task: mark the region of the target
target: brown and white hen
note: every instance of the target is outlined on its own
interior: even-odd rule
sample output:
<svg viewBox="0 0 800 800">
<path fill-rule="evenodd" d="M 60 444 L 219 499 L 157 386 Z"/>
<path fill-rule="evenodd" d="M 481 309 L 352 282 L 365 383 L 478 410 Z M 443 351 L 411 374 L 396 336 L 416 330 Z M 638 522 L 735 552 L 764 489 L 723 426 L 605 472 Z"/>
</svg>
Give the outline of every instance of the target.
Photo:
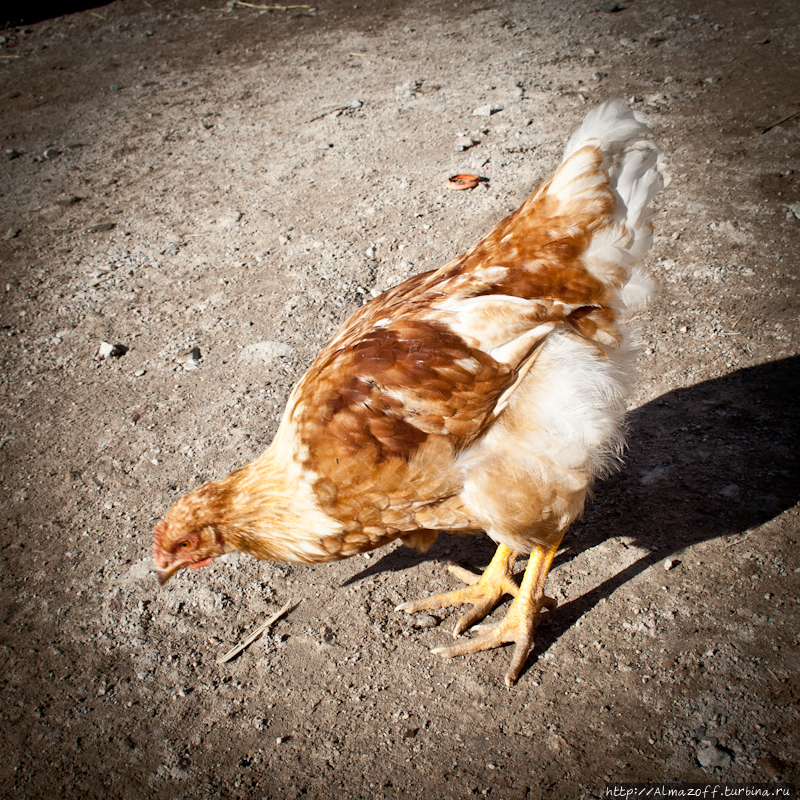
<svg viewBox="0 0 800 800">
<path fill-rule="evenodd" d="M 481 635 L 435 651 L 446 657 L 516 643 L 506 685 L 515 683 L 530 651 L 542 608 L 556 605 L 543 593 L 546 577 L 565 531 L 581 513 L 591 483 L 617 461 L 632 358 L 624 316 L 643 307 L 652 291 L 652 281 L 639 264 L 652 244 L 651 200 L 664 183 L 651 130 L 618 100 L 594 108 L 568 142 L 561 166 L 528 200 L 469 251 L 438 270 L 413 277 L 355 311 L 293 390 L 275 439 L 262 456 L 219 481 L 209 482 L 181 498 L 155 527 L 154 554 L 161 583 L 181 568 L 206 565 L 216 556 L 237 549 L 262 559 L 312 563 L 340 559 L 375 549 L 396 539 L 425 550 L 440 533 L 486 533 L 499 547 L 481 578 L 455 566 L 450 569 L 468 585 L 463 589 L 399 606 L 406 612 L 465 604 L 473 607 L 456 625 L 455 636 L 490 614 L 506 593 L 514 597 L 505 619 Z M 516 557 L 531 554 L 520 586 L 511 575 Z"/>
</svg>

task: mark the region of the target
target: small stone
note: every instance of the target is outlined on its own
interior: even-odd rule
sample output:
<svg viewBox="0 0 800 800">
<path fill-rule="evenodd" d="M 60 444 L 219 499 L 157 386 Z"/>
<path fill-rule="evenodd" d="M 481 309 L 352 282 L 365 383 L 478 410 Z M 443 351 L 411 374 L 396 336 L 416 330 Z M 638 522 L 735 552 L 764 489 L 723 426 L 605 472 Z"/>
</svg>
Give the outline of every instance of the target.
<svg viewBox="0 0 800 800">
<path fill-rule="evenodd" d="M 169 256 L 175 255 L 179 252 L 181 245 L 180 243 L 169 243 L 167 247 L 162 251 L 162 255 Z"/>
<path fill-rule="evenodd" d="M 193 368 L 197 367 L 202 357 L 200 349 L 197 346 L 187 349 L 178 354 L 176 361 L 184 366 L 185 369 L 188 364 Z"/>
<path fill-rule="evenodd" d="M 116 223 L 108 222 L 98 224 L 87 229 L 87 233 L 91 234 L 110 231 L 116 227 Z"/>
<path fill-rule="evenodd" d="M 800 219 L 800 202 L 794 202 L 788 204 L 788 211 L 795 219 Z"/>
<path fill-rule="evenodd" d="M 503 106 L 493 105 L 485 105 L 476 109 L 472 112 L 474 116 L 488 117 L 503 110 Z"/>
<path fill-rule="evenodd" d="M 596 71 L 598 72 L 593 73 L 592 78 L 594 81 L 598 82 L 602 80 L 606 77 L 607 77 L 608 73 L 600 71 Z"/>
<path fill-rule="evenodd" d="M 59 157 L 63 152 L 54 147 L 48 147 L 43 153 L 44 158 L 47 160 L 53 160 Z"/>
<path fill-rule="evenodd" d="M 719 491 L 719 495 L 727 499 L 733 500 L 739 497 L 740 492 L 740 488 L 737 484 L 733 483 L 726 486 Z"/>
<path fill-rule="evenodd" d="M 702 767 L 709 768 L 724 768 L 730 766 L 731 762 L 731 756 L 723 749 L 717 746 L 711 745 L 697 752 L 697 761 Z"/>
<path fill-rule="evenodd" d="M 10 240 L 17 237 L 21 232 L 21 228 L 14 228 L 12 227 L 6 231 L 4 238 L 7 240 Z"/>
<path fill-rule="evenodd" d="M 115 92 L 119 91 L 120 88 L 118 84 L 111 84 L 110 87 L 110 91 Z"/>
<path fill-rule="evenodd" d="M 604 2 L 599 5 L 599 10 L 605 13 L 614 13 L 619 12 L 626 9 L 626 7 L 616 2 Z"/>
<path fill-rule="evenodd" d="M 418 628 L 432 628 L 438 626 L 440 620 L 429 614 L 417 614 L 414 619 L 414 626 Z"/>
<path fill-rule="evenodd" d="M 664 568 L 666 571 L 670 571 L 674 568 L 680 564 L 680 560 L 668 558 L 663 563 Z"/>
<path fill-rule="evenodd" d="M 145 375 L 147 370 L 141 369 L 138 370 L 134 372 L 134 377 L 141 377 Z"/>
<path fill-rule="evenodd" d="M 126 353 L 128 349 L 125 345 L 117 344 L 111 344 L 102 340 L 97 352 L 97 358 L 101 360 L 111 358 L 116 358 L 120 357 Z"/>
<path fill-rule="evenodd" d="M 474 146 L 475 146 L 476 142 L 471 138 L 467 136 L 462 136 L 457 139 L 454 146 L 454 150 L 457 152 L 461 152 L 465 151 Z"/>
<path fill-rule="evenodd" d="M 24 154 L 20 151 L 15 150 L 17 149 L 10 148 L 5 151 L 5 155 L 8 160 L 12 160 L 18 158 Z"/>
</svg>

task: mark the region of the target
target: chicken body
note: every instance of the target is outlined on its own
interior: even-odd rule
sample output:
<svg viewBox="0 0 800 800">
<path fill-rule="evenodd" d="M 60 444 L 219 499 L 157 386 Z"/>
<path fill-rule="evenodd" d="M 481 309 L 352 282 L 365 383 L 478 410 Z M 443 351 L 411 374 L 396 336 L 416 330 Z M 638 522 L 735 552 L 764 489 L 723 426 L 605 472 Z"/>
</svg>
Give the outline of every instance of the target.
<svg viewBox="0 0 800 800">
<path fill-rule="evenodd" d="M 555 605 L 544 594 L 544 582 L 563 534 L 581 512 L 592 481 L 611 467 L 619 454 L 625 395 L 631 372 L 631 347 L 623 316 L 644 306 L 653 283 L 639 265 L 652 240 L 650 200 L 664 184 L 650 130 L 618 100 L 592 110 L 568 143 L 562 165 L 532 196 L 474 247 L 437 271 L 415 276 L 355 311 L 293 390 L 274 442 L 260 458 L 221 480 L 203 485 L 179 500 L 156 527 L 154 551 L 161 582 L 182 567 L 203 566 L 222 553 L 238 548 L 258 558 L 311 563 L 345 558 L 399 539 L 424 551 L 440 533 L 487 533 L 498 545 L 498 552 L 481 579 L 457 567 L 454 572 L 469 584 L 465 589 L 398 607 L 408 612 L 463 603 L 474 606 L 456 626 L 456 635 L 487 615 L 507 593 L 515 598 L 505 619 L 486 634 L 437 651 L 448 657 L 514 641 L 516 648 L 505 683 L 516 682 L 530 649 L 541 609 Z M 532 554 L 519 588 L 510 573 L 517 556 Z"/>
</svg>

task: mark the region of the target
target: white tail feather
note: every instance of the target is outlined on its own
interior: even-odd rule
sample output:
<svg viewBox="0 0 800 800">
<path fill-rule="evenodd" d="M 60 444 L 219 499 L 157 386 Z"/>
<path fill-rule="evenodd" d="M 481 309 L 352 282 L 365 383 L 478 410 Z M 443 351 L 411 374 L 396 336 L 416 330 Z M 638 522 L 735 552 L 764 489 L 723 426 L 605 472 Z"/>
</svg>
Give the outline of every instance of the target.
<svg viewBox="0 0 800 800">
<path fill-rule="evenodd" d="M 548 194 L 554 194 L 564 201 L 579 199 L 591 203 L 593 191 L 601 184 L 611 190 L 616 202 L 614 210 L 607 224 L 596 231 L 584 258 L 587 268 L 599 277 L 616 285 L 618 292 L 618 305 L 621 310 L 636 310 L 644 306 L 655 290 L 655 283 L 646 271 L 636 266 L 647 253 L 652 243 L 651 202 L 656 194 L 666 183 L 660 166 L 661 153 L 643 116 L 630 109 L 620 100 L 611 100 L 590 111 L 567 143 L 563 160 L 548 189 Z M 620 268 L 624 278 L 620 281 Z"/>
</svg>

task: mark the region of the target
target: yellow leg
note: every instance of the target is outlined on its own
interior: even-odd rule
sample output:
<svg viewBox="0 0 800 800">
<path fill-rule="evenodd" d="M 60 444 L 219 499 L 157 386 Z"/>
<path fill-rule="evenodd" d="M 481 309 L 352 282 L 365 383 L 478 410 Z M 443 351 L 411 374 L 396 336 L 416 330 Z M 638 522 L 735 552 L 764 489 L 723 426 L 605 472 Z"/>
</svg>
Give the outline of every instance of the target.
<svg viewBox="0 0 800 800">
<path fill-rule="evenodd" d="M 516 643 L 510 667 L 505 676 L 506 687 L 511 687 L 517 680 L 534 643 L 534 632 L 540 621 L 542 608 L 555 609 L 556 601 L 544 595 L 545 582 L 561 539 L 549 546 L 535 545 L 521 584 L 504 619 L 476 638 L 458 643 L 448 647 L 439 647 L 431 651 L 447 658 L 473 653 L 498 647 L 507 643 Z M 484 580 L 500 554 L 501 545 L 495 557 L 476 587 Z M 513 564 L 515 556 L 507 547 L 507 561 Z M 454 605 L 454 601 L 424 607 L 431 608 Z M 431 600 L 446 599 L 460 593 L 454 592 Z M 463 630 L 460 622 L 456 630 Z M 460 592 L 469 592 L 471 587 Z M 475 602 L 466 598 L 465 602 Z M 471 618 L 475 609 L 467 617 Z"/>
<path fill-rule="evenodd" d="M 512 568 L 517 556 L 508 546 L 500 544 L 492 560 L 481 577 L 454 564 L 448 565 L 448 570 L 468 586 L 462 589 L 401 604 L 395 610 L 412 614 L 425 610 L 472 604 L 473 608 L 459 620 L 452 635 L 456 636 L 490 614 L 506 594 L 516 597 L 520 589 L 512 577 Z"/>
</svg>

